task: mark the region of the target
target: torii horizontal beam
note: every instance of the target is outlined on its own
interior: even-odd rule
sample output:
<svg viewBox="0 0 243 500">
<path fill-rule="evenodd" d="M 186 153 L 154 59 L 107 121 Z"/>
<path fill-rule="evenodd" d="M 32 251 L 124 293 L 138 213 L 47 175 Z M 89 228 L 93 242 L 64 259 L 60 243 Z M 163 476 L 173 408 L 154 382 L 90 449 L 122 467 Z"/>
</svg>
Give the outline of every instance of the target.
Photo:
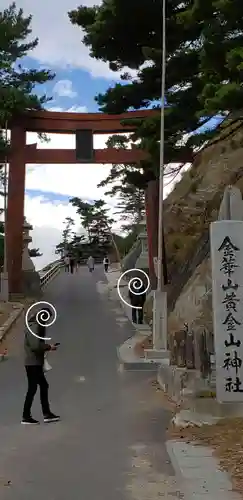
<svg viewBox="0 0 243 500">
<path fill-rule="evenodd" d="M 27 113 L 18 120 L 16 118 L 10 125 L 10 129 L 14 126 L 21 126 L 25 131 L 55 133 L 75 133 L 76 130 L 81 129 L 89 130 L 93 131 L 93 134 L 111 134 L 125 132 L 133 132 L 136 128 L 136 124 L 126 125 L 122 124 L 123 121 L 130 121 L 148 118 L 158 115 L 158 110 L 140 110 L 120 114 L 90 113 L 77 113 L 42 111 L 32 111 Z"/>
<path fill-rule="evenodd" d="M 24 151 L 24 158 L 25 164 L 77 164 L 76 151 L 71 149 L 37 149 L 37 144 L 32 144 L 30 145 L 26 145 Z M 128 164 L 137 163 L 146 158 L 147 156 L 146 152 L 137 148 L 127 149 L 127 150 L 112 148 L 107 148 L 103 149 L 94 149 L 94 158 L 91 164 Z M 11 150 L 9 156 L 11 159 Z M 3 157 L 1 161 L 5 161 Z"/>
</svg>

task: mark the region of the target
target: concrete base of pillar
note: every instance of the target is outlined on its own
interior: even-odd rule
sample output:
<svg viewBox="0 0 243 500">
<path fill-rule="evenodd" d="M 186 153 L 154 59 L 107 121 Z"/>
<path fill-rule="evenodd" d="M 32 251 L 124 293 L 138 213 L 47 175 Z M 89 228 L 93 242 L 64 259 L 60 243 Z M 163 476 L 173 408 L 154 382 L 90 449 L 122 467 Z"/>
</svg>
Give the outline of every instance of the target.
<svg viewBox="0 0 243 500">
<path fill-rule="evenodd" d="M 7 302 L 9 299 L 9 288 L 8 277 L 8 273 L 4 273 L 4 272 L 0 274 L 0 300 L 4 302 Z"/>
<path fill-rule="evenodd" d="M 31 271 L 22 271 L 22 293 L 26 296 L 32 297 L 35 298 L 39 298 L 43 295 L 42 294 L 41 286 L 39 273 L 33 270 L 29 270 Z"/>
<path fill-rule="evenodd" d="M 146 324 L 135 324 L 133 323 L 134 328 L 138 331 L 145 335 L 146 335 L 150 336 L 152 332 L 150 326 Z"/>
<path fill-rule="evenodd" d="M 154 291 L 153 312 L 153 348 L 158 351 L 162 350 L 167 352 L 167 293 L 165 292 Z"/>
<path fill-rule="evenodd" d="M 146 359 L 163 360 L 164 363 L 169 365 L 170 361 L 170 355 L 169 351 L 164 350 L 148 349 L 144 349 L 144 351 Z"/>
</svg>

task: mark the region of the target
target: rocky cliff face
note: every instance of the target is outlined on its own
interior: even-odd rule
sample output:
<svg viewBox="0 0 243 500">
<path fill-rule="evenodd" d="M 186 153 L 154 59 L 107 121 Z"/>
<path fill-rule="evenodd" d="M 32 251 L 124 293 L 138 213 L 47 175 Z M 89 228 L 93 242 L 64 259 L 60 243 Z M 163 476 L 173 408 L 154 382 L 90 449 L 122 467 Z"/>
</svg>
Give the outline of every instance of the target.
<svg viewBox="0 0 243 500">
<path fill-rule="evenodd" d="M 211 304 L 211 276 L 209 246 L 209 228 L 210 222 L 217 220 L 219 208 L 226 185 L 237 185 L 243 193 L 243 119 L 238 119 L 229 123 L 222 128 L 221 132 L 214 142 L 198 154 L 192 167 L 186 172 L 165 201 L 165 235 L 170 283 L 168 287 L 168 297 L 169 317 L 168 322 L 169 334 L 183 327 L 185 321 L 194 329 L 200 328 L 202 324 L 208 329 L 212 329 Z"/>
</svg>

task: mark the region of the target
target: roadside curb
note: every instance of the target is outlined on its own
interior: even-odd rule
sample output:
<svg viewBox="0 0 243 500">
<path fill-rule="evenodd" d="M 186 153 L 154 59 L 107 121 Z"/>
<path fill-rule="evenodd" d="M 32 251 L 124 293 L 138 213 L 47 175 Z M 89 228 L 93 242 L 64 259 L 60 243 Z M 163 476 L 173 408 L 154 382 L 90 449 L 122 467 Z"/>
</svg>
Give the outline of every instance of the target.
<svg viewBox="0 0 243 500">
<path fill-rule="evenodd" d="M 135 334 L 119 346 L 117 348 L 117 355 L 120 365 L 125 370 L 132 371 L 136 370 L 143 371 L 151 370 L 153 371 L 157 371 L 161 361 L 151 359 L 151 360 L 138 356 L 135 351 L 137 346 L 146 339 L 150 335 L 146 332 L 136 330 Z"/>
<path fill-rule="evenodd" d="M 124 303 L 118 295 L 118 297 L 119 303 L 125 314 L 125 315 L 129 321 L 135 329 L 135 336 L 137 332 L 138 333 L 139 328 L 139 324 L 137 327 L 133 324 L 131 316 L 131 310 L 132 308 Z M 148 331 L 147 335 L 144 335 L 144 337 L 148 336 L 152 334 L 152 330 L 150 325 L 146 323 L 142 326 L 145 328 L 141 328 L 141 335 L 143 330 L 148 330 Z M 117 289 L 117 281 L 116 279 L 116 284 L 109 282 L 109 279 L 107 275 L 106 278 L 107 276 L 108 285 L 111 291 Z M 120 284 L 120 288 L 125 288 L 128 286 L 128 282 L 124 279 Z M 124 298 L 129 304 L 129 299 L 127 294 Z M 109 271 L 110 273 L 114 272 L 118 272 L 120 270 L 114 269 L 116 270 Z M 122 273 L 120 273 L 121 277 Z"/>
<path fill-rule="evenodd" d="M 180 485 L 186 500 L 195 500 L 203 497 L 218 500 L 240 500 L 241 496 L 237 492 L 233 491 L 232 484 L 230 479 L 228 473 L 220 469 L 218 460 L 213 455 L 213 451 L 210 447 L 206 447 L 171 439 L 166 442 L 166 448 Z"/>
<path fill-rule="evenodd" d="M 23 304 L 19 303 L 15 303 L 15 308 L 3 325 L 0 328 L 0 345 L 3 340 L 4 340 L 6 336 L 17 320 L 21 315 L 26 307 Z M 6 355 L 4 352 L 4 354 L 0 354 L 0 362 L 4 360 Z"/>
<path fill-rule="evenodd" d="M 186 485 L 183 483 L 185 483 L 178 461 L 174 452 L 174 448 L 173 445 L 175 441 L 176 440 L 168 440 L 170 441 L 166 441 L 165 445 L 166 445 L 167 452 L 171 461 L 173 467 L 175 471 L 177 477 L 182 487 L 183 492 L 187 500 L 192 500 L 188 497 L 188 493 L 186 490 Z"/>
<path fill-rule="evenodd" d="M 122 344 L 117 347 L 117 355 L 120 369 L 126 371 L 150 371 L 157 372 L 158 368 L 161 364 L 161 360 L 158 360 L 142 358 L 135 353 L 136 347 L 142 342 L 152 335 L 152 331 L 151 326 L 147 324 L 139 325 L 133 325 L 131 314 L 131 307 L 125 304 L 118 294 L 118 299 L 119 305 L 124 315 L 132 326 L 134 330 L 134 334 Z M 117 278 L 116 283 L 109 281 L 109 277 L 107 275 L 108 286 L 111 291 L 114 291 L 117 287 Z M 120 284 L 120 288 L 126 288 L 128 284 L 124 279 Z M 124 298 L 129 303 L 128 294 Z M 112 272 L 120 272 L 121 277 L 121 272 L 117 269 Z"/>
<path fill-rule="evenodd" d="M 157 372 L 158 368 L 158 362 L 156 361 L 150 360 L 148 361 L 143 358 L 138 358 L 138 356 L 135 360 L 135 355 L 134 355 L 129 359 L 129 346 L 126 346 L 126 341 L 125 343 L 120 345 L 117 349 L 117 356 L 119 364 L 120 370 L 125 371 L 150 371 Z M 127 351 L 127 356 L 123 355 L 125 354 L 124 352 L 122 356 L 121 350 L 124 350 L 125 347 Z M 132 351 L 131 347 L 130 351 Z"/>
</svg>

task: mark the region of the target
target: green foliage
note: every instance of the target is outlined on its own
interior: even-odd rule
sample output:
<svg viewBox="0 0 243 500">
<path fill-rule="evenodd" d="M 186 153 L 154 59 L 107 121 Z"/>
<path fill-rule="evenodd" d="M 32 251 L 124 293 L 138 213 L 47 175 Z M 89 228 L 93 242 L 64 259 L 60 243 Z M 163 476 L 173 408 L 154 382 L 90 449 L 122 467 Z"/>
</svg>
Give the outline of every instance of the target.
<svg viewBox="0 0 243 500">
<path fill-rule="evenodd" d="M 98 187 L 107 187 L 111 185 L 110 190 L 107 190 L 105 194 L 112 197 L 117 196 L 119 197 L 119 202 L 117 206 L 118 211 L 116 214 L 120 215 L 120 219 L 123 223 L 122 230 L 128 231 L 133 229 L 134 225 L 138 224 L 144 215 L 144 206 L 145 202 L 144 189 L 146 185 L 145 172 L 141 169 L 140 165 L 132 164 L 133 165 L 113 164 L 109 174 L 103 181 L 98 184 Z M 127 149 L 129 141 L 128 136 L 114 135 L 109 138 L 107 142 L 107 147 L 112 147 L 122 149 Z"/>
<path fill-rule="evenodd" d="M 68 244 L 70 241 L 72 234 L 72 229 L 74 225 L 74 221 L 71 217 L 67 217 L 64 222 L 65 226 L 62 234 L 64 246 Z"/>
<path fill-rule="evenodd" d="M 84 42 L 91 49 L 91 56 L 108 61 L 112 69 L 121 69 L 127 67 L 138 70 L 138 76 L 124 85 L 118 84 L 108 90 L 106 94 L 97 97 L 101 110 L 115 113 L 147 106 L 154 102 L 156 107 L 161 94 L 161 18 L 161 1 L 157 0 L 153 2 L 147 0 L 142 3 L 135 0 L 112 0 L 97 7 L 93 23 L 87 23 L 82 6 L 70 15 L 71 21 L 83 28 L 85 33 Z M 185 145 L 177 147 L 177 143 L 185 134 L 198 127 L 199 120 L 195 115 L 195 107 L 198 107 L 197 96 L 201 89 L 197 66 L 198 62 L 198 47 L 193 45 L 193 41 L 198 38 L 200 29 L 195 27 L 186 29 L 177 22 L 177 16 L 186 9 L 189 2 L 174 1 L 167 2 L 167 36 L 167 65 L 166 98 L 167 104 L 165 133 L 166 137 L 165 152 L 166 164 L 183 154 L 183 161 L 191 157 L 192 148 Z M 152 164 L 147 161 L 142 164 L 147 174 L 147 182 L 158 175 L 159 157 L 160 117 L 156 119 L 141 122 L 133 139 L 141 139 L 141 146 L 152 154 Z M 182 50 L 182 46 L 189 38 L 192 42 L 190 47 Z M 136 29 L 131 12 L 134 12 L 136 20 Z"/>
<path fill-rule="evenodd" d="M 200 52 L 200 66 L 203 84 L 203 89 L 200 96 L 202 108 L 202 112 L 212 114 L 220 112 L 231 111 L 239 109 L 239 103 L 241 103 L 243 95 L 242 77 L 243 63 L 243 32 L 242 3 L 238 0 L 196 0 L 185 14 L 182 20 L 189 27 L 197 23 L 201 26 L 201 36 L 203 40 L 202 49 Z"/>
<path fill-rule="evenodd" d="M 191 161 L 194 149 L 200 147 L 216 134 L 216 130 L 193 135 L 202 125 L 206 125 L 211 117 L 216 115 L 225 116 L 231 111 L 238 109 L 243 99 L 243 29 L 242 0 L 167 0 L 166 5 L 166 92 L 165 127 L 165 163 L 176 162 L 183 164 Z M 105 94 L 96 96 L 101 112 L 118 113 L 128 110 L 151 106 L 158 107 L 161 90 L 162 0 L 143 0 L 103 0 L 100 6 L 90 8 L 81 6 L 68 14 L 72 24 L 80 26 L 84 33 L 83 41 L 90 51 L 90 55 L 96 59 L 108 62 L 111 69 L 115 71 L 122 70 L 126 72 L 123 76 L 123 82 L 109 88 Z M 137 123 L 138 127 L 133 139 L 140 139 L 140 146 L 151 153 L 151 160 L 141 163 L 146 174 L 143 180 L 147 181 L 158 175 L 160 130 L 160 115 L 156 118 Z M 132 80 L 128 71 L 137 69 L 137 75 Z"/>
<path fill-rule="evenodd" d="M 123 241 L 123 255 L 127 255 L 137 240 L 138 236 L 138 235 L 141 230 L 140 226 L 138 224 L 136 225 L 134 224 L 130 229 L 130 230 L 126 236 Z"/>
<path fill-rule="evenodd" d="M 70 203 L 76 208 L 81 220 L 82 227 L 87 231 L 87 236 L 83 235 L 77 236 L 72 229 L 74 222 L 72 218 L 66 218 L 64 222 L 65 226 L 63 232 L 62 240 L 56 247 L 55 253 L 61 256 L 68 254 L 73 256 L 78 259 L 82 259 L 86 260 L 91 253 L 96 258 L 103 258 L 105 254 L 109 253 L 113 250 L 118 251 L 123 256 L 127 250 L 126 238 L 112 233 L 111 226 L 114 221 L 107 214 L 108 211 L 105 207 L 105 202 L 102 200 L 97 200 L 92 204 L 82 201 L 80 198 L 76 197 L 70 200 Z"/>
<path fill-rule="evenodd" d="M 109 218 L 107 213 L 108 211 L 105 207 L 105 202 L 102 200 L 97 200 L 92 204 L 82 201 L 79 197 L 75 197 L 70 200 L 70 202 L 77 210 L 77 212 L 81 219 L 82 226 L 87 230 L 88 236 L 89 244 L 93 246 L 98 247 L 102 246 L 105 252 L 111 245 L 111 226 L 114 221 L 110 218 Z"/>
<path fill-rule="evenodd" d="M 64 221 L 64 228 L 62 234 L 62 240 L 56 247 L 55 253 L 60 255 L 62 256 L 66 253 L 72 253 L 73 247 L 73 243 L 77 242 L 76 241 L 76 236 L 74 232 L 73 231 L 74 221 L 71 217 L 67 217 Z"/>
<path fill-rule="evenodd" d="M 4 231 L 4 226 L 2 222 L 0 225 L 0 265 L 3 265 L 4 259 L 4 235 L 3 237 Z M 32 258 L 39 257 L 43 255 L 44 254 L 40 253 L 40 250 L 35 248 L 31 248 L 33 249 L 28 249 L 29 256 Z"/>
<path fill-rule="evenodd" d="M 28 250 L 29 252 L 29 256 L 33 258 L 42 256 L 44 254 L 40 253 L 39 247 L 38 249 L 34 248 L 33 248 Z"/>
<path fill-rule="evenodd" d="M 47 70 L 36 70 L 23 68 L 19 61 L 38 45 L 38 39 L 28 40 L 32 32 L 31 27 L 32 16 L 24 16 L 23 9 L 17 9 L 16 4 L 12 3 L 9 7 L 0 13 L 0 128 L 4 129 L 9 121 L 13 118 L 20 115 L 29 110 L 37 110 L 42 109 L 43 104 L 50 100 L 44 95 L 40 97 L 34 92 L 35 87 L 53 79 L 55 75 Z M 6 141 L 0 132 L 0 150 L 6 150 Z"/>
</svg>

